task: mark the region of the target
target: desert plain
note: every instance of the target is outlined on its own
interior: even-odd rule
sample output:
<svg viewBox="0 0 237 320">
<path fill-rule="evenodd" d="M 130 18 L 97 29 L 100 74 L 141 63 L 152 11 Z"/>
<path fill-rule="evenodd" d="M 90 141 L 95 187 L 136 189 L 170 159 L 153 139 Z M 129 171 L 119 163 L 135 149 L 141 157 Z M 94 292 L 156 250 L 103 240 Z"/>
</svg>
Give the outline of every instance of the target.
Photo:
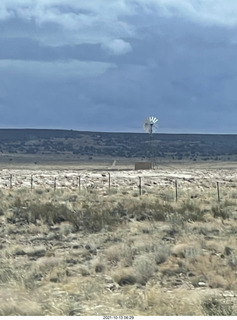
<svg viewBox="0 0 237 320">
<path fill-rule="evenodd" d="M 141 316 L 236 315 L 237 311 L 237 182 L 237 171 L 234 163 L 221 163 L 169 165 L 161 164 L 150 170 L 138 170 L 117 164 L 112 167 L 48 167 L 34 168 L 11 166 L 0 168 L 0 193 L 1 197 L 0 212 L 0 315 L 48 315 L 81 316 L 104 315 Z"/>
</svg>

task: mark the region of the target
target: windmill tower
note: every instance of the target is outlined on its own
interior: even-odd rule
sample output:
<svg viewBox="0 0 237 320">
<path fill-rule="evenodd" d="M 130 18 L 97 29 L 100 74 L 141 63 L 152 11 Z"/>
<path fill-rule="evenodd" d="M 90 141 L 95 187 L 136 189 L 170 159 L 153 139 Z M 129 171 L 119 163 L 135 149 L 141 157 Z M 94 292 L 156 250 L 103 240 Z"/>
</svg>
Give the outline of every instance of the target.
<svg viewBox="0 0 237 320">
<path fill-rule="evenodd" d="M 143 128 L 145 132 L 149 133 L 149 156 L 150 160 L 152 163 L 152 167 L 154 167 L 154 158 L 152 144 L 153 133 L 156 129 L 157 131 L 158 124 L 157 126 L 158 119 L 156 117 L 152 116 L 151 116 L 147 118 L 143 121 Z"/>
</svg>

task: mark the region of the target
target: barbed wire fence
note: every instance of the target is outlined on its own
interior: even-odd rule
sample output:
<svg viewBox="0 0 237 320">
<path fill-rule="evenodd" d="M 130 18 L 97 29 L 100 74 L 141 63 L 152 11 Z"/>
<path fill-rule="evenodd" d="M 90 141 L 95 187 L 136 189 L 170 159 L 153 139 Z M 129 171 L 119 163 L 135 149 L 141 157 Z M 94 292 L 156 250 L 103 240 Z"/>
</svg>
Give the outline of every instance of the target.
<svg viewBox="0 0 237 320">
<path fill-rule="evenodd" d="M 180 199 L 186 200 L 191 199 L 202 198 L 203 194 L 208 195 L 219 202 L 230 199 L 237 199 L 237 181 L 228 179 L 222 180 L 208 177 L 192 178 L 163 176 L 161 177 L 142 174 L 130 177 L 125 175 L 113 176 L 112 172 L 105 173 L 75 174 L 76 173 L 60 174 L 43 174 L 37 173 L 15 174 L 11 173 L 8 175 L 0 175 L 0 188 L 14 190 L 22 188 L 33 190 L 39 188 L 47 188 L 55 191 L 59 189 L 78 190 L 86 190 L 84 191 L 99 190 L 105 192 L 122 192 L 123 194 L 136 193 L 141 197 L 147 195 L 152 194 L 164 200 L 172 200 L 177 202 Z"/>
</svg>

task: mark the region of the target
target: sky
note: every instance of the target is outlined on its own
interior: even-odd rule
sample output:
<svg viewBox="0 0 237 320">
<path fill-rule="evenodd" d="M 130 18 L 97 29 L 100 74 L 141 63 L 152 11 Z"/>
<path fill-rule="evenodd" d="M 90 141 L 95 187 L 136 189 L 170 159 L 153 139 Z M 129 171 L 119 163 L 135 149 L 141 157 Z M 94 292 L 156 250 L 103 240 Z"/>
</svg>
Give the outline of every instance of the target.
<svg viewBox="0 0 237 320">
<path fill-rule="evenodd" d="M 236 133 L 237 111 L 237 0 L 231 0 L 0 0 L 0 128 L 41 128 L 95 131 L 130 132 L 143 132 L 142 121 L 150 115 L 158 118 L 158 133 Z"/>
</svg>

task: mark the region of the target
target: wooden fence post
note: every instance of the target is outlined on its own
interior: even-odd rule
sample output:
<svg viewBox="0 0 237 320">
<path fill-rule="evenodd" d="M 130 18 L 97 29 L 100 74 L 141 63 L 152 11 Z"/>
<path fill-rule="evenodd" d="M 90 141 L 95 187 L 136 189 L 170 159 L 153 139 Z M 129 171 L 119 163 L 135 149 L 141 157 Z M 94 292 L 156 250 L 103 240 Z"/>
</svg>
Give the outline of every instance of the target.
<svg viewBox="0 0 237 320">
<path fill-rule="evenodd" d="M 218 202 L 220 202 L 220 195 L 219 182 L 217 182 L 217 190 Z"/>
<path fill-rule="evenodd" d="M 78 176 L 78 187 L 80 191 L 81 188 L 81 176 Z"/>
<path fill-rule="evenodd" d="M 10 189 L 12 189 L 12 175 L 11 173 L 9 178 L 10 182 Z"/>
<path fill-rule="evenodd" d="M 138 184 L 139 192 L 140 197 L 142 194 L 142 186 L 141 177 L 139 177 L 139 186 Z"/>
<path fill-rule="evenodd" d="M 33 175 L 31 175 L 31 191 L 33 188 Z"/>
<path fill-rule="evenodd" d="M 178 200 L 178 183 L 176 179 L 175 181 L 175 195 L 176 203 Z"/>
<path fill-rule="evenodd" d="M 109 179 L 108 181 L 109 185 L 109 189 L 110 191 L 111 183 L 111 177 L 110 173 L 108 173 Z"/>
</svg>

